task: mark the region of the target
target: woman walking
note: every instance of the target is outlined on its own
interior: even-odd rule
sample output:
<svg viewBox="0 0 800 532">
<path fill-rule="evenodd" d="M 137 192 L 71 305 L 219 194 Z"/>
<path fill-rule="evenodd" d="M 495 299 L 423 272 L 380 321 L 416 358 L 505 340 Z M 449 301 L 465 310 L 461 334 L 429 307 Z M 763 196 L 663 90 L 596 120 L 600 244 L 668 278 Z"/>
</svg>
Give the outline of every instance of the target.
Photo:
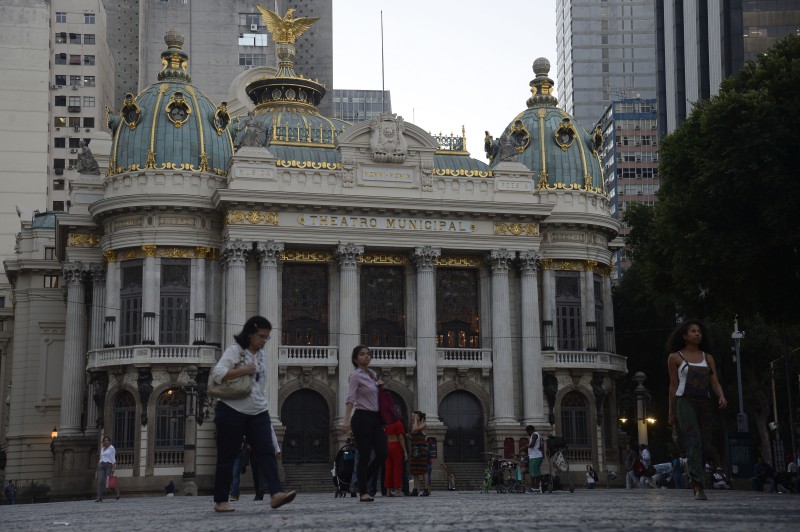
<svg viewBox="0 0 800 532">
<path fill-rule="evenodd" d="M 411 416 L 412 424 L 410 439 L 410 473 L 415 483 L 415 487 L 410 495 L 429 496 L 428 467 L 426 435 L 427 426 L 425 413 L 418 411 L 414 411 Z"/>
<path fill-rule="evenodd" d="M 716 451 L 712 448 L 710 431 L 712 411 L 711 390 L 718 396 L 718 408 L 725 408 L 727 403 L 717 376 L 714 358 L 709 352 L 710 347 L 705 328 L 698 320 L 687 320 L 672 333 L 668 341 L 667 347 L 670 352 L 668 360 L 668 370 L 670 379 L 669 392 L 669 421 L 671 425 L 677 426 L 686 450 L 688 474 L 696 500 L 705 500 L 703 459 L 704 453 L 719 461 Z"/>
<path fill-rule="evenodd" d="M 387 442 L 379 412 L 378 392 L 383 383 L 369 367 L 371 356 L 369 348 L 363 345 L 358 345 L 353 349 L 351 360 L 355 369 L 349 377 L 345 416 L 343 431 L 348 434 L 351 429 L 357 446 L 359 458 L 357 466 L 357 474 L 360 502 L 371 502 L 375 499 L 367 492 L 367 482 L 377 471 L 388 455 Z"/>
<path fill-rule="evenodd" d="M 275 509 L 292 501 L 296 495 L 296 491 L 282 492 L 271 434 L 271 423 L 268 411 L 263 347 L 270 338 L 272 327 L 269 321 L 261 316 L 254 316 L 247 320 L 241 332 L 234 337 L 236 343 L 228 347 L 212 371 L 211 376 L 216 383 L 246 375 L 253 375 L 253 385 L 249 395 L 240 399 L 218 399 L 215 411 L 217 458 L 214 492 L 214 511 L 219 512 L 231 512 L 235 510 L 228 503 L 232 479 L 233 463 L 241 449 L 244 436 L 251 447 L 251 453 L 271 495 L 270 507 Z"/>
<path fill-rule="evenodd" d="M 107 478 L 113 476 L 116 466 L 115 448 L 111 443 L 110 438 L 107 436 L 102 439 L 102 447 L 97 472 L 97 497 L 95 502 L 103 502 L 103 491 L 106 486 Z M 116 493 L 116 499 L 120 499 L 120 492 L 118 486 L 114 488 Z"/>
</svg>

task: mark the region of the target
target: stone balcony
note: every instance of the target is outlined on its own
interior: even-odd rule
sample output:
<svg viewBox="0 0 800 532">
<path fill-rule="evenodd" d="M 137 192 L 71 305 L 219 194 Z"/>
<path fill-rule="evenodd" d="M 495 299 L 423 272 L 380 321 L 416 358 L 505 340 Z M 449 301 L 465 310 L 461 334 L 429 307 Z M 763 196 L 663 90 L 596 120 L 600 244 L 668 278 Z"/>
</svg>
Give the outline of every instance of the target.
<svg viewBox="0 0 800 532">
<path fill-rule="evenodd" d="M 577 369 L 599 371 L 605 371 L 622 375 L 627 373 L 626 357 L 616 354 L 604 352 L 578 351 L 543 351 L 542 356 L 542 369 L 550 371 L 561 369 Z"/>
<path fill-rule="evenodd" d="M 199 367 L 210 367 L 214 365 L 220 353 L 220 349 L 214 346 L 200 345 L 137 345 L 130 346 L 107 348 L 90 351 L 88 355 L 87 371 L 104 370 L 116 367 L 132 365 L 171 364 L 187 365 L 192 364 Z"/>
<path fill-rule="evenodd" d="M 338 365 L 338 347 L 334 346 L 315 346 L 300 345 L 296 346 L 279 346 L 278 351 L 278 360 L 279 372 L 282 376 L 288 367 L 299 367 L 303 368 L 326 367 L 329 375 L 335 375 Z"/>
<path fill-rule="evenodd" d="M 477 368 L 481 369 L 484 377 L 488 377 L 492 366 L 492 350 L 487 348 L 437 348 L 437 373 L 441 378 L 444 368 L 455 368 L 464 370 Z"/>
</svg>

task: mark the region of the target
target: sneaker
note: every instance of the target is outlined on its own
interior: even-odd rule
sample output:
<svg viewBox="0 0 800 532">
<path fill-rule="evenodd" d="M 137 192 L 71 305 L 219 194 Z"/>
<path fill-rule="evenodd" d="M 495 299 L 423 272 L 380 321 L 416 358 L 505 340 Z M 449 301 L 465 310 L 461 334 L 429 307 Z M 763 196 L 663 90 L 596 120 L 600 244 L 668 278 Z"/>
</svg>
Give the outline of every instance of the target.
<svg viewBox="0 0 800 532">
<path fill-rule="evenodd" d="M 263 501 L 264 499 L 264 494 L 262 493 L 256 493 L 253 500 L 256 501 Z"/>
<path fill-rule="evenodd" d="M 230 501 L 237 501 L 239 500 L 239 496 L 237 495 L 230 495 L 229 498 Z"/>
<path fill-rule="evenodd" d="M 420 496 L 425 497 L 431 496 L 429 490 L 425 489 L 425 491 L 424 489 L 420 495 Z"/>
<path fill-rule="evenodd" d="M 280 492 L 276 493 L 271 496 L 270 506 L 272 509 L 276 509 L 280 507 L 293 501 L 296 495 L 296 491 L 289 491 L 287 492 Z"/>
</svg>

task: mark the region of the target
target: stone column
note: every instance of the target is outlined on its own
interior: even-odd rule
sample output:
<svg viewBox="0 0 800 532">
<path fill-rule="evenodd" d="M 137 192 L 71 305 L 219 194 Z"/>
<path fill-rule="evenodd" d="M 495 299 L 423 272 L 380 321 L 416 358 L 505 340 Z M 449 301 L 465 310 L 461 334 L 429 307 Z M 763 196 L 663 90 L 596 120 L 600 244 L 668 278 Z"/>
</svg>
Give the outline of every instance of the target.
<svg viewBox="0 0 800 532">
<path fill-rule="evenodd" d="M 85 289 L 83 283 L 88 270 L 81 262 L 73 262 L 63 264 L 63 275 L 67 291 L 67 315 L 64 349 L 59 436 L 78 436 L 82 435 L 81 417 L 84 398 L 86 394 L 85 377 L 86 331 L 87 321 L 85 311 Z"/>
<path fill-rule="evenodd" d="M 115 347 L 118 342 L 118 318 L 120 303 L 119 294 L 120 290 L 119 267 L 116 251 L 112 250 L 105 250 L 103 253 L 107 263 L 105 281 L 106 281 L 105 300 L 105 316 L 104 325 L 103 342 L 102 347 Z"/>
<path fill-rule="evenodd" d="M 104 344 L 105 295 L 106 287 L 106 271 L 102 264 L 92 264 L 89 269 L 92 280 L 92 296 L 91 319 L 89 350 L 102 349 Z M 87 407 L 87 433 L 98 434 L 96 421 L 98 417 L 98 407 L 94 400 L 92 386 L 93 379 L 85 375 L 87 395 L 86 401 Z"/>
<path fill-rule="evenodd" d="M 221 335 L 223 331 L 223 325 L 224 317 L 222 313 L 223 308 L 222 295 L 222 290 L 223 284 L 221 272 L 221 263 L 219 259 L 218 251 L 214 249 L 206 262 L 207 276 L 206 290 L 208 291 L 206 301 L 206 309 L 205 311 L 207 319 L 206 336 L 206 342 L 212 344 L 222 344 Z"/>
<path fill-rule="evenodd" d="M 542 297 L 543 301 L 542 310 L 543 331 L 542 335 L 543 341 L 543 349 L 553 350 L 557 348 L 557 336 L 555 320 L 556 309 L 555 292 L 555 278 L 553 270 L 547 268 L 543 268 L 542 275 Z"/>
<path fill-rule="evenodd" d="M 280 423 L 280 415 L 278 402 L 279 380 L 278 350 L 281 340 L 281 327 L 279 311 L 281 303 L 278 297 L 278 262 L 280 258 L 280 253 L 284 248 L 283 244 L 270 241 L 256 243 L 256 253 L 259 263 L 259 284 L 258 313 L 268 319 L 273 327 L 271 339 L 265 344 L 266 366 L 266 376 L 265 383 L 271 420 L 274 425 Z"/>
<path fill-rule="evenodd" d="M 145 345 L 157 344 L 158 334 L 158 315 L 159 311 L 160 271 L 156 257 L 157 245 L 143 245 L 142 249 L 145 255 L 143 266 L 142 309 L 142 326 L 141 343 Z"/>
<path fill-rule="evenodd" d="M 184 449 L 184 469 L 182 479 L 182 491 L 184 496 L 192 496 L 197 494 L 196 473 L 197 413 L 198 402 L 197 399 L 197 393 L 198 385 L 196 380 L 198 373 L 198 368 L 193 365 L 189 365 L 184 369 L 188 377 L 188 382 L 183 387 L 186 394 L 186 407 Z"/>
<path fill-rule="evenodd" d="M 240 332 L 246 320 L 246 277 L 245 266 L 248 254 L 253 245 L 238 239 L 225 243 L 222 250 L 222 259 L 225 270 L 225 312 L 222 343 L 222 350 L 233 341 L 233 336 Z"/>
<path fill-rule="evenodd" d="M 211 252 L 211 248 L 205 247 L 195 247 L 195 259 L 192 260 L 193 269 L 191 299 L 191 307 L 193 310 L 193 321 L 192 328 L 193 334 L 192 341 L 193 345 L 202 345 L 206 344 L 206 327 L 207 319 L 206 308 L 207 292 L 208 288 L 206 282 L 206 259 Z"/>
<path fill-rule="evenodd" d="M 488 258 L 492 273 L 491 285 L 492 331 L 492 367 L 494 414 L 492 421 L 493 425 L 503 425 L 515 423 L 513 406 L 513 375 L 511 355 L 509 286 L 509 263 L 516 256 L 514 252 L 505 249 L 491 250 Z"/>
<path fill-rule="evenodd" d="M 541 257 L 536 251 L 527 250 L 519 252 L 520 284 L 521 299 L 520 310 L 521 334 L 522 338 L 521 351 L 523 405 L 523 425 L 541 426 L 545 423 L 542 375 L 541 328 L 539 313 L 539 301 L 537 277 L 538 264 Z"/>
<path fill-rule="evenodd" d="M 345 406 L 348 378 L 353 369 L 351 358 L 352 351 L 360 342 L 360 305 L 359 282 L 357 265 L 359 257 L 364 253 L 364 247 L 352 243 L 338 244 L 335 254 L 339 263 L 340 271 L 339 323 L 338 346 L 339 359 L 338 370 L 337 421 L 340 425 L 344 420 Z"/>
<path fill-rule="evenodd" d="M 435 264 L 436 260 L 441 254 L 441 249 L 425 246 L 415 248 L 412 257 L 417 269 L 416 286 L 417 345 L 416 349 L 417 405 L 418 409 L 426 413 L 428 425 L 437 425 L 441 423 L 438 417 L 437 360 L 436 329 L 436 297 Z"/>
<path fill-rule="evenodd" d="M 611 281 L 611 277 L 607 275 L 603 277 L 603 301 L 604 323 L 604 349 L 606 352 L 615 353 L 616 349 L 615 345 L 614 322 L 614 315 L 612 294 Z"/>
<path fill-rule="evenodd" d="M 594 275 L 591 265 L 587 264 L 586 268 L 582 273 L 582 310 L 584 317 L 584 322 L 582 344 L 584 350 L 597 351 L 597 323 L 595 317 Z"/>
</svg>

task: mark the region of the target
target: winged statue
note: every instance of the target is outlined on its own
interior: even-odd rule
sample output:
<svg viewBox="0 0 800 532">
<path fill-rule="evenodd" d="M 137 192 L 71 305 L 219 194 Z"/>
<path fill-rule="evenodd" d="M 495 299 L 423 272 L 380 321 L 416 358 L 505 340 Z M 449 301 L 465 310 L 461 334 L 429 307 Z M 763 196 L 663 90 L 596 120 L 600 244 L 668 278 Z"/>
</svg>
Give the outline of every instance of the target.
<svg viewBox="0 0 800 532">
<path fill-rule="evenodd" d="M 260 5 L 257 5 L 263 20 L 276 43 L 283 43 L 294 44 L 296 38 L 309 29 L 320 18 L 305 17 L 294 19 L 293 14 L 296 8 L 290 8 L 282 18 L 276 13 L 265 8 Z"/>
</svg>

